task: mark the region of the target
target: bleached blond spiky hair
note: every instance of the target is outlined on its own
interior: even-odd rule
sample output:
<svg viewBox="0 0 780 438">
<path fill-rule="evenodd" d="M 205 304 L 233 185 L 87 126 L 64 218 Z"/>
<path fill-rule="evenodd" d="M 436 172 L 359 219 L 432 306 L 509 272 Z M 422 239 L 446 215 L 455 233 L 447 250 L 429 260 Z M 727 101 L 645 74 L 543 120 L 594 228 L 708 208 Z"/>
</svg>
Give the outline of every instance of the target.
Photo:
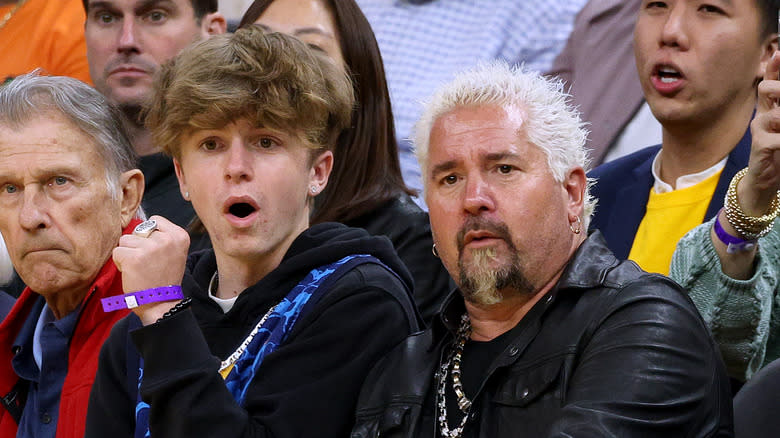
<svg viewBox="0 0 780 438">
<path fill-rule="evenodd" d="M 549 167 L 556 181 L 562 182 L 569 171 L 577 166 L 589 171 L 589 160 L 585 146 L 588 132 L 578 110 L 567 103 L 568 96 L 563 90 L 562 81 L 544 77 L 537 73 L 525 70 L 522 66 L 512 67 L 502 60 L 480 65 L 459 75 L 451 82 L 439 88 L 425 105 L 423 113 L 415 127 L 414 140 L 415 152 L 423 173 L 423 181 L 426 191 L 428 183 L 426 173 L 431 128 L 438 118 L 458 108 L 485 105 L 495 105 L 505 108 L 520 107 L 526 112 L 525 134 L 530 142 L 540 148 L 546 154 Z M 597 201 L 589 194 L 593 181 L 589 180 L 585 190 L 583 220 L 586 230 Z"/>
</svg>

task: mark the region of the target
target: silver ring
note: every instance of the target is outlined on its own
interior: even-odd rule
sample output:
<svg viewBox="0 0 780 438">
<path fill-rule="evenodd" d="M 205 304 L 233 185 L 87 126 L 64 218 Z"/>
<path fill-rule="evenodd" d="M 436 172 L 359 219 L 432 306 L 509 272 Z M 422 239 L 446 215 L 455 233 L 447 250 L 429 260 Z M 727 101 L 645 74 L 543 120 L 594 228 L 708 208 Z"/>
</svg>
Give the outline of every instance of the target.
<svg viewBox="0 0 780 438">
<path fill-rule="evenodd" d="M 158 229 L 156 220 L 146 220 L 136 226 L 133 232 L 133 235 L 146 238 L 154 231 Z"/>
</svg>

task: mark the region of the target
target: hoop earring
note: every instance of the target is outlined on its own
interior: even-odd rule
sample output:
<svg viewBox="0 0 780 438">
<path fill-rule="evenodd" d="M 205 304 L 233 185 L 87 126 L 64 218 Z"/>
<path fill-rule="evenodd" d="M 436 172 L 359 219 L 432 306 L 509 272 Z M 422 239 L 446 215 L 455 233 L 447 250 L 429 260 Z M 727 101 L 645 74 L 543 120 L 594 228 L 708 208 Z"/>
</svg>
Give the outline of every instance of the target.
<svg viewBox="0 0 780 438">
<path fill-rule="evenodd" d="M 439 256 L 436 246 L 435 242 L 432 246 L 432 254 L 436 257 L 438 258 Z"/>
<path fill-rule="evenodd" d="M 571 222 L 569 226 L 571 231 L 576 235 L 580 234 L 581 232 L 581 220 L 579 216 L 576 216 L 576 223 L 577 225 L 576 230 L 572 223 Z"/>
</svg>

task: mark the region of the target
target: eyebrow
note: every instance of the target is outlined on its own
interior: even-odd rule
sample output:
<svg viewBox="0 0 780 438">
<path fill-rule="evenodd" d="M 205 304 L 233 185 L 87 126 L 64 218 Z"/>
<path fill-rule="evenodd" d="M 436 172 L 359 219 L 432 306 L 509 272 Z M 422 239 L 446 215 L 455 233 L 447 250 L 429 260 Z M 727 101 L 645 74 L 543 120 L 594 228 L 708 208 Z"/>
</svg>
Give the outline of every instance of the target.
<svg viewBox="0 0 780 438">
<path fill-rule="evenodd" d="M 514 159 L 519 157 L 519 154 L 514 153 L 510 152 L 500 152 L 498 153 L 490 153 L 485 156 L 485 161 L 489 162 L 493 162 L 500 161 L 507 159 Z"/>
<path fill-rule="evenodd" d="M 177 7 L 176 3 L 171 0 L 144 0 L 137 4 L 134 8 L 134 12 L 139 15 L 157 7 L 164 7 L 169 9 L 173 11 L 177 11 Z"/>
<path fill-rule="evenodd" d="M 520 157 L 520 155 L 516 153 L 510 152 L 500 152 L 496 153 L 489 153 L 484 156 L 484 161 L 489 163 L 506 160 L 507 159 L 516 159 Z M 458 162 L 454 160 L 450 160 L 442 163 L 437 164 L 432 168 L 431 175 L 435 175 L 439 173 L 447 172 L 457 167 L 458 166 Z"/>
<path fill-rule="evenodd" d="M 330 38 L 335 39 L 335 36 L 329 32 L 324 31 L 321 29 L 314 27 L 304 27 L 295 30 L 293 34 L 296 36 L 310 34 L 316 34 L 325 36 Z M 278 32 L 265 24 L 258 23 L 253 24 L 257 26 L 268 32 Z"/>
<path fill-rule="evenodd" d="M 324 36 L 335 39 L 334 35 L 321 29 L 313 27 L 303 27 L 305 28 L 296 29 L 294 33 L 296 36 L 301 35 L 312 34 L 316 34 Z"/>
<path fill-rule="evenodd" d="M 108 1 L 97 1 L 95 2 L 89 2 L 87 5 L 87 11 L 88 13 L 93 10 L 96 9 L 108 9 L 112 10 L 115 9 L 115 5 L 112 2 Z"/>
<path fill-rule="evenodd" d="M 455 160 L 452 160 L 441 163 L 434 166 L 431 172 L 431 176 L 441 173 L 447 172 L 457 167 L 457 163 Z"/>
<path fill-rule="evenodd" d="M 34 180 L 39 182 L 48 180 L 56 176 L 62 176 L 74 179 L 75 180 L 84 179 L 83 177 L 79 178 L 78 175 L 78 166 L 74 163 L 70 167 L 66 164 L 54 167 L 41 169 L 37 169 L 32 173 L 32 177 Z M 18 182 L 19 178 L 11 173 L 4 172 L 0 172 L 0 181 L 8 182 L 9 180 Z"/>
<path fill-rule="evenodd" d="M 721 6 L 724 6 L 729 8 L 734 7 L 734 3 L 733 0 L 714 0 L 714 3 L 721 3 Z"/>
<path fill-rule="evenodd" d="M 176 7 L 175 3 L 170 0 L 145 0 L 134 6 L 135 13 L 163 5 L 170 8 Z M 87 6 L 87 13 L 95 9 L 104 9 L 113 10 L 117 9 L 116 5 L 110 0 L 101 0 L 103 1 L 90 2 Z"/>
</svg>

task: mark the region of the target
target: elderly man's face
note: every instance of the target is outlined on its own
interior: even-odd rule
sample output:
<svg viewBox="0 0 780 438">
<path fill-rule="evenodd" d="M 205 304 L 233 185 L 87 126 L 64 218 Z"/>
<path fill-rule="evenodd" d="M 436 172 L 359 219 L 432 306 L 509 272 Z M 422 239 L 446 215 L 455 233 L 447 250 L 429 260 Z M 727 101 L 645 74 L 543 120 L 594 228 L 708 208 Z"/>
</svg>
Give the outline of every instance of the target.
<svg viewBox="0 0 780 438">
<path fill-rule="evenodd" d="M 427 180 L 426 198 L 435 241 L 442 261 L 469 301 L 481 304 L 494 304 L 503 300 L 507 293 L 533 293 L 546 284 L 568 259 L 572 249 L 573 235 L 569 228 L 569 212 L 572 204 L 564 183 L 556 182 L 550 170 L 545 153 L 525 139 L 524 128 L 525 112 L 518 108 L 506 109 L 492 105 L 459 108 L 438 118 L 432 127 L 427 165 L 424 170 Z"/>
<path fill-rule="evenodd" d="M 62 299 L 68 294 L 83 295 L 109 257 L 121 234 L 122 228 L 128 224 L 134 214 L 122 202 L 122 193 L 113 198 L 108 188 L 104 161 L 96 150 L 93 141 L 61 116 L 49 113 L 30 120 L 19 130 L 0 125 L 0 229 L 5 239 L 14 265 L 24 282 L 34 291 L 46 297 L 47 301 Z"/>
</svg>

